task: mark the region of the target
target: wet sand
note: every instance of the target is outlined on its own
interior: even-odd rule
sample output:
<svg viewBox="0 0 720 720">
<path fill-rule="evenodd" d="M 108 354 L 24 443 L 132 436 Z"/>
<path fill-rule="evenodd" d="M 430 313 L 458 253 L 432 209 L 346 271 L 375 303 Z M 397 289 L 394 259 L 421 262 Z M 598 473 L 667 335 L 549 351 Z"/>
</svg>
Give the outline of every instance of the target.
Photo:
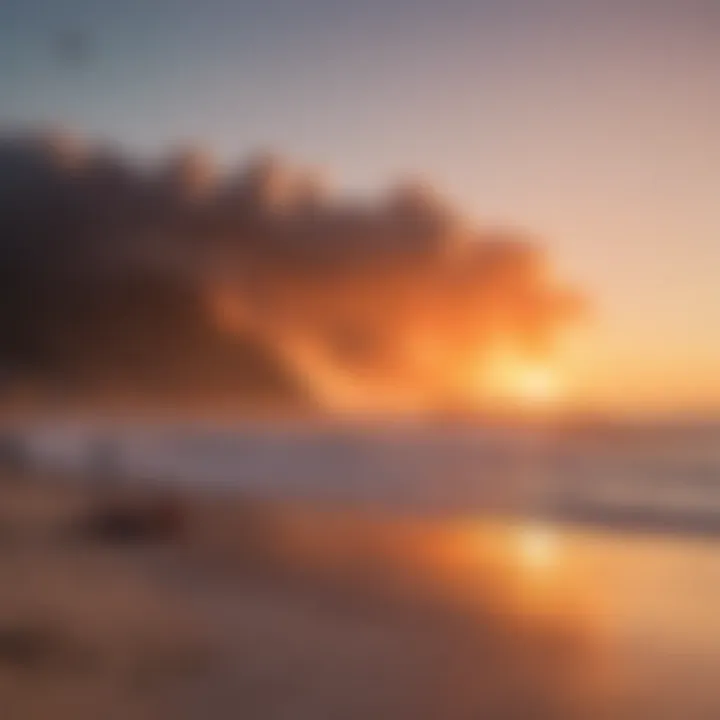
<svg viewBox="0 0 720 720">
<path fill-rule="evenodd" d="M 710 677 L 701 678 L 720 642 L 712 641 L 712 612 L 704 620 L 692 603 L 705 593 L 709 569 L 719 565 L 713 547 L 684 548 L 649 539 L 626 539 L 478 521 L 436 522 L 372 516 L 365 513 L 252 502 L 235 495 L 184 495 L 171 498 L 172 520 L 156 533 L 104 533 L 88 520 L 118 508 L 131 514 L 148 506 L 149 492 L 90 488 L 87 483 L 5 472 L 0 479 L 0 689 L 3 720 L 111 718 L 389 719 L 620 718 L 717 718 L 720 705 Z M 672 579 L 689 583 L 684 595 L 666 583 Z M 696 661 L 691 652 L 703 638 L 705 651 Z"/>
</svg>

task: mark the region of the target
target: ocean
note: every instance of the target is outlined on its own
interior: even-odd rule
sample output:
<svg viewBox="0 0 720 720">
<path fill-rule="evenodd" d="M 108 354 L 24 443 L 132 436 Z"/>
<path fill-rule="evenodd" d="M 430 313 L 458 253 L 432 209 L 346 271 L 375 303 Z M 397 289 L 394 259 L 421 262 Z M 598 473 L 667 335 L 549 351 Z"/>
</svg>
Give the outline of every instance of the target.
<svg viewBox="0 0 720 720">
<path fill-rule="evenodd" d="M 120 424 L 73 422 L 38 423 L 25 429 L 25 440 L 34 463 L 53 469 L 108 474 L 143 482 L 189 484 L 207 488 L 233 488 L 258 496 L 357 505 L 380 511 L 472 515 L 484 513 L 530 515 L 587 524 L 694 534 L 720 533 L 720 423 L 595 423 L 516 427 L 411 421 L 380 423 L 326 422 Z"/>
</svg>

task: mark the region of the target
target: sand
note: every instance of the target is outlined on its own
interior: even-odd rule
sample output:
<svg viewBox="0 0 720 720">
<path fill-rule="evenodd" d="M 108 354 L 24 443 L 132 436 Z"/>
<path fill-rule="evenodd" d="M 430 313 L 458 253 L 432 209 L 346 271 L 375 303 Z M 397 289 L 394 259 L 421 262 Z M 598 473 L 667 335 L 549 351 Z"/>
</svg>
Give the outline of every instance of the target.
<svg viewBox="0 0 720 720">
<path fill-rule="evenodd" d="M 250 502 L 238 494 L 170 495 L 147 490 L 98 489 L 86 478 L 58 478 L 7 470 L 0 477 L 0 711 L 1 720 L 172 719 L 402 720 L 620 718 L 610 649 L 584 596 L 566 583 L 549 582 L 542 567 L 519 567 L 505 530 L 491 524 L 448 526 L 341 510 Z M 107 522 L 142 516 L 140 524 Z M 529 556 L 530 566 L 544 558 Z"/>
</svg>

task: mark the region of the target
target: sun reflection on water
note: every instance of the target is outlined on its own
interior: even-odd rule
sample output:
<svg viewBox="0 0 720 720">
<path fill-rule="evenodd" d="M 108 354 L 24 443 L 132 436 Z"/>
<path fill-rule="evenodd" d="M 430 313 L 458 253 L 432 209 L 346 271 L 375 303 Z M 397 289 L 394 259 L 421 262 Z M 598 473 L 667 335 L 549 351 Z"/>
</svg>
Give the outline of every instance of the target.
<svg viewBox="0 0 720 720">
<path fill-rule="evenodd" d="M 549 527 L 537 524 L 530 524 L 519 527 L 517 539 L 517 550 L 520 562 L 522 566 L 534 571 L 547 571 L 558 565 L 560 553 L 559 539 L 556 533 Z"/>
</svg>

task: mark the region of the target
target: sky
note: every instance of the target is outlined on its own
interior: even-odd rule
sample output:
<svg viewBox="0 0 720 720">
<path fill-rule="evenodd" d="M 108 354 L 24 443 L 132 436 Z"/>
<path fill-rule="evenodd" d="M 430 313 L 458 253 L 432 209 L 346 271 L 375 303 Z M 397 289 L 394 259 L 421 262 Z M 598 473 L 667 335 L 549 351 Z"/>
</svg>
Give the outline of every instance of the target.
<svg viewBox="0 0 720 720">
<path fill-rule="evenodd" d="M 0 5 L 0 123 L 14 127 L 58 125 L 93 138 L 117 142 L 138 155 L 156 156 L 175 144 L 198 142 L 225 164 L 267 147 L 324 170 L 336 186 L 351 192 L 380 191 L 399 176 L 422 176 L 477 223 L 507 223 L 529 229 L 549 246 L 559 272 L 582 286 L 593 303 L 589 320 L 572 341 L 563 364 L 569 390 L 578 402 L 618 408 L 720 409 L 720 208 L 715 197 L 720 189 L 720 4 L 713 0 L 435 0 L 253 0 L 123 0 L 5 0 Z"/>
</svg>

